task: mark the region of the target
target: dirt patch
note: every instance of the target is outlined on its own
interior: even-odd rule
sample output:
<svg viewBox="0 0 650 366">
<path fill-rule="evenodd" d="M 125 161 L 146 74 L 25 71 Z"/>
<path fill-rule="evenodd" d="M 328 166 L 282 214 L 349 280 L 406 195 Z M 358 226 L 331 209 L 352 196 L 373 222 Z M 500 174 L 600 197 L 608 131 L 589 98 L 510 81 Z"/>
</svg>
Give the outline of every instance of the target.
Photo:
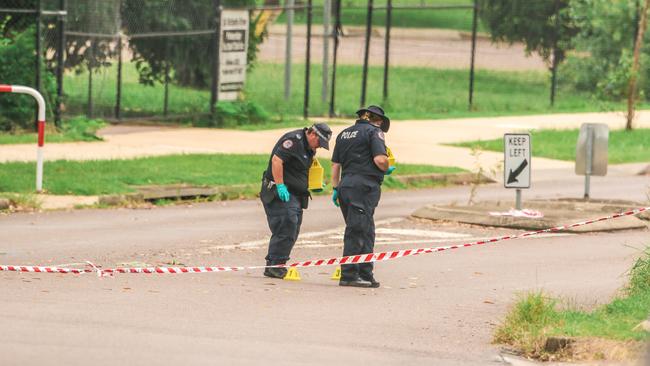
<svg viewBox="0 0 650 366">
<path fill-rule="evenodd" d="M 639 341 L 620 341 L 596 338 L 579 338 L 573 340 L 570 346 L 560 352 L 563 360 L 572 361 L 628 361 L 637 360 L 643 355 L 644 347 L 644 343 Z"/>
</svg>

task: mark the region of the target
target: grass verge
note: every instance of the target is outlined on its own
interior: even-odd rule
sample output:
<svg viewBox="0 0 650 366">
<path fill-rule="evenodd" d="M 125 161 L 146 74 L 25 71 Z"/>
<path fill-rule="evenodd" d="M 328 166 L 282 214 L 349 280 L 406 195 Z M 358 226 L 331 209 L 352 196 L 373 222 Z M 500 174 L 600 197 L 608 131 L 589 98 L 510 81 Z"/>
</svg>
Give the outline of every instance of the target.
<svg viewBox="0 0 650 366">
<path fill-rule="evenodd" d="M 646 162 L 650 160 L 650 129 L 636 129 L 631 131 L 617 130 L 610 131 L 608 151 L 609 163 L 615 164 L 637 162 Z M 531 143 L 534 156 L 569 161 L 574 161 L 576 144 L 579 133 L 578 129 L 571 130 L 540 130 L 531 132 Z M 503 152 L 503 139 L 493 139 L 495 140 L 475 141 L 459 143 L 452 145 L 490 151 Z"/>
<path fill-rule="evenodd" d="M 102 121 L 97 119 L 87 119 L 84 117 L 77 117 L 63 121 L 63 126 L 61 131 L 57 131 L 53 128 L 48 128 L 45 133 L 45 142 L 50 143 L 84 141 L 98 141 L 102 139 L 96 136 L 96 132 L 106 124 Z M 20 132 L 18 133 L 0 133 L 0 145 L 7 144 L 20 144 L 37 143 L 37 133 L 26 133 Z"/>
<path fill-rule="evenodd" d="M 604 342 L 593 342 L 594 339 L 612 340 L 610 346 L 619 343 L 626 344 L 634 348 L 639 346 L 640 341 L 650 340 L 650 333 L 636 326 L 650 316 L 650 248 L 647 248 L 629 272 L 629 283 L 619 296 L 609 303 L 589 312 L 572 309 L 559 310 L 559 301 L 549 297 L 542 293 L 533 293 L 525 295 L 518 301 L 507 315 L 502 325 L 497 328 L 494 335 L 494 342 L 512 346 L 526 356 L 545 360 L 561 358 L 580 358 L 585 356 L 572 353 L 572 348 L 579 349 L 569 344 L 568 348 L 560 348 L 558 353 L 548 349 L 547 340 L 551 337 L 568 337 L 579 340 L 589 340 L 593 343 L 608 344 Z M 603 349 L 595 352 L 592 350 L 588 351 L 595 358 L 606 358 L 607 350 Z"/>
<path fill-rule="evenodd" d="M 450 29 L 471 32 L 473 13 L 472 7 L 464 9 L 394 9 L 392 15 L 392 26 L 404 28 L 427 28 Z M 367 17 L 366 2 L 356 1 L 342 1 L 341 21 L 344 26 L 365 26 Z M 422 4 L 427 5 L 461 5 L 472 6 L 472 0 L 445 0 L 441 1 L 431 0 L 426 1 L 416 0 L 393 0 L 393 6 L 418 6 Z M 385 27 L 386 9 L 373 9 L 373 27 Z M 323 0 L 314 0 L 313 24 L 322 24 L 323 16 Z M 293 22 L 300 24 L 306 24 L 306 10 L 296 10 Z M 374 7 L 383 7 L 387 5 L 387 0 L 378 0 L 374 2 Z M 283 13 L 277 22 L 286 24 L 286 17 Z M 485 30 L 479 20 L 479 31 Z"/>
<path fill-rule="evenodd" d="M 44 166 L 44 188 L 50 194 L 95 195 L 128 193 L 134 191 L 132 186 L 149 185 L 185 184 L 201 186 L 227 186 L 251 184 L 257 185 L 268 162 L 268 155 L 233 155 L 225 154 L 203 155 L 199 154 L 141 158 L 128 160 L 66 161 L 46 162 Z M 33 191 L 34 171 L 34 163 L 12 162 L 0 164 L 0 192 L 8 192 L 27 193 Z M 462 172 L 462 169 L 419 165 L 399 164 L 395 175 Z M 386 181 L 386 188 L 406 188 L 390 176 Z M 319 159 L 326 171 L 326 177 L 330 176 L 330 162 L 324 158 Z"/>
<path fill-rule="evenodd" d="M 621 103 L 595 102 L 589 94 L 575 91 L 561 85 L 555 107 L 549 107 L 549 74 L 544 72 L 509 72 L 480 70 L 476 71 L 474 102 L 473 109 L 469 112 L 467 102 L 468 71 L 438 69 L 419 67 L 391 67 L 389 98 L 386 103 L 382 103 L 383 67 L 370 67 L 367 97 L 368 104 L 384 104 L 389 115 L 394 119 L 426 119 L 577 112 L 608 110 L 622 110 L 625 106 Z M 284 68 L 282 64 L 258 63 L 247 76 L 247 84 L 243 95 L 246 100 L 262 108 L 271 115 L 269 122 L 294 123 L 301 119 L 304 99 L 304 64 L 295 64 L 293 68 L 293 92 L 288 100 L 284 100 Z M 138 83 L 138 76 L 133 64 L 124 64 L 122 114 L 127 117 L 163 115 L 163 85 L 146 86 Z M 340 65 L 337 69 L 336 114 L 351 116 L 357 110 L 361 92 L 361 65 Z M 169 110 L 170 115 L 187 114 L 209 114 L 210 91 L 170 85 Z M 114 90 L 116 69 L 114 65 L 103 69 L 94 78 L 94 109 L 98 116 L 113 117 L 115 100 Z M 87 72 L 65 74 L 65 87 L 67 94 L 66 108 L 70 114 L 83 114 L 87 108 Z M 329 95 L 323 103 L 321 96 L 321 66 L 316 64 L 312 66 L 309 109 L 312 116 L 326 116 L 329 110 Z M 207 117 L 199 117 L 187 123 L 206 124 L 200 119 Z M 638 108 L 649 107 L 646 102 Z M 245 128 L 256 129 L 257 124 Z"/>
<path fill-rule="evenodd" d="M 9 211 L 30 211 L 40 209 L 41 204 L 36 195 L 31 193 L 0 193 L 0 198 L 5 199 L 9 201 Z"/>
</svg>

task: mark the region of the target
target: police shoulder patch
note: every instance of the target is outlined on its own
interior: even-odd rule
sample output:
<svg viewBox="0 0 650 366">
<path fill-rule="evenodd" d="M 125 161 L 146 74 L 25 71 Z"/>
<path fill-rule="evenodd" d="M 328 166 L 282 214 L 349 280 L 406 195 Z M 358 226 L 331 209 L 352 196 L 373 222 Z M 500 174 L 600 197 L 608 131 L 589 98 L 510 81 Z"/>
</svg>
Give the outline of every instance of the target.
<svg viewBox="0 0 650 366">
<path fill-rule="evenodd" d="M 385 140 L 384 132 L 383 131 L 379 131 L 377 134 L 377 135 L 381 140 Z"/>
<path fill-rule="evenodd" d="M 282 144 L 282 146 L 286 149 L 290 149 L 293 145 L 293 141 L 289 139 L 285 140 Z"/>
</svg>

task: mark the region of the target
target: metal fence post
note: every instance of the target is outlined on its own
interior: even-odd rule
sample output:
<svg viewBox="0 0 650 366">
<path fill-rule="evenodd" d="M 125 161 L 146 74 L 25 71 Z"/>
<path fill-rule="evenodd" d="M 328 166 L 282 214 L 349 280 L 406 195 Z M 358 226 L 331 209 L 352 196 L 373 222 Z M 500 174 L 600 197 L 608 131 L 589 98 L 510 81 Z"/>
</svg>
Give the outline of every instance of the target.
<svg viewBox="0 0 650 366">
<path fill-rule="evenodd" d="M 42 0 L 36 0 L 35 29 L 35 74 L 34 87 L 37 91 L 41 92 L 42 79 L 42 64 L 43 50 L 41 32 L 42 34 Z M 38 117 L 35 113 L 35 119 L 34 124 L 36 130 L 38 127 Z"/>
<path fill-rule="evenodd" d="M 57 26 L 57 66 L 56 73 L 57 91 L 55 107 L 55 127 L 61 127 L 62 121 L 63 86 L 63 78 L 65 67 L 64 63 L 65 61 L 65 46 L 66 42 L 65 37 L 65 26 L 67 13 L 63 13 L 66 11 L 66 0 L 59 0 L 59 11 L 62 12 L 58 15 Z"/>
<path fill-rule="evenodd" d="M 366 23 L 366 34 L 365 45 L 364 60 L 362 76 L 362 89 L 361 93 L 360 106 L 363 107 L 366 102 L 367 80 L 369 56 L 370 40 L 371 36 L 372 20 L 373 4 L 373 0 L 368 0 L 367 16 Z"/>
<path fill-rule="evenodd" d="M 122 35 L 121 31 L 119 31 L 117 39 L 118 66 L 117 69 L 116 93 L 115 116 L 116 119 L 119 120 L 121 119 L 121 109 L 122 87 L 123 66 L 122 47 Z"/>
<path fill-rule="evenodd" d="M 333 61 L 332 78 L 330 94 L 329 117 L 331 118 L 335 116 L 335 105 L 336 83 L 336 76 L 337 58 L 339 43 L 339 39 L 341 28 L 341 0 L 336 0 L 335 11 L 335 24 L 333 32 L 334 40 Z"/>
<path fill-rule="evenodd" d="M 475 68 L 476 41 L 477 36 L 478 8 L 478 1 L 474 0 L 473 12 L 472 31 L 471 59 L 470 66 L 470 70 L 468 110 L 472 111 L 473 103 L 474 84 Z"/>
<path fill-rule="evenodd" d="M 285 100 L 289 100 L 291 93 L 292 53 L 292 37 L 294 17 L 294 10 L 295 0 L 287 0 L 286 4 L 287 24 L 286 30 L 285 51 L 285 69 L 284 90 L 284 94 Z"/>
<path fill-rule="evenodd" d="M 312 18 L 312 10 L 313 2 L 312 0 L 308 0 L 307 9 L 307 23 L 306 46 L 306 52 L 305 75 L 305 91 L 304 95 L 303 118 L 307 120 L 309 113 L 310 86 L 311 50 L 311 40 Z"/>
<path fill-rule="evenodd" d="M 87 115 L 88 119 L 93 117 L 93 91 L 92 93 L 93 85 L 93 65 L 95 54 L 95 48 L 96 46 L 93 38 L 90 36 L 90 57 L 87 61 L 88 65 L 88 98 Z"/>
<path fill-rule="evenodd" d="M 220 49 L 221 25 L 221 0 L 213 0 L 213 5 L 215 9 L 215 32 L 212 41 L 212 62 L 211 66 L 212 72 L 211 89 L 210 112 L 210 118 L 212 123 L 214 123 L 216 116 L 216 105 L 218 101 L 218 96 L 219 90 L 218 90 L 220 66 L 220 57 L 219 53 Z"/>
<path fill-rule="evenodd" d="M 165 65 L 164 88 L 163 114 L 166 118 L 168 116 L 169 96 L 170 69 L 169 53 L 169 40 L 166 40 L 165 49 Z"/>
<path fill-rule="evenodd" d="M 387 0 L 386 17 L 385 42 L 385 48 L 384 52 L 385 56 L 384 62 L 383 93 L 383 103 L 386 104 L 388 97 L 388 79 L 389 69 L 390 47 L 390 35 L 392 23 L 392 0 Z"/>
<path fill-rule="evenodd" d="M 36 90 L 40 92 L 42 81 L 41 83 L 42 74 L 41 76 L 42 54 L 42 40 L 41 36 L 42 28 L 42 0 L 36 0 L 35 31 L 35 80 L 34 85 Z"/>
<path fill-rule="evenodd" d="M 323 49 L 322 72 L 322 87 L 321 94 L 322 102 L 326 104 L 328 91 L 329 65 L 329 50 L 330 28 L 331 0 L 324 0 L 323 7 Z"/>
</svg>

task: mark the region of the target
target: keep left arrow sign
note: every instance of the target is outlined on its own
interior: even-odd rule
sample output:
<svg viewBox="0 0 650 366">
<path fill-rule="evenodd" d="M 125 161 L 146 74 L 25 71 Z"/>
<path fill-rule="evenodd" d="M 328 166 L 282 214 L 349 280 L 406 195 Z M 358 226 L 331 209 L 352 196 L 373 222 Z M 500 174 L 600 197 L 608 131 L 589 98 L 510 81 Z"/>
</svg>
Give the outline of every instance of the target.
<svg viewBox="0 0 650 366">
<path fill-rule="evenodd" d="M 514 170 L 510 170 L 507 182 L 509 184 L 513 183 L 518 182 L 517 178 L 521 173 L 528 165 L 528 162 L 525 158 L 522 163 Z"/>
</svg>

